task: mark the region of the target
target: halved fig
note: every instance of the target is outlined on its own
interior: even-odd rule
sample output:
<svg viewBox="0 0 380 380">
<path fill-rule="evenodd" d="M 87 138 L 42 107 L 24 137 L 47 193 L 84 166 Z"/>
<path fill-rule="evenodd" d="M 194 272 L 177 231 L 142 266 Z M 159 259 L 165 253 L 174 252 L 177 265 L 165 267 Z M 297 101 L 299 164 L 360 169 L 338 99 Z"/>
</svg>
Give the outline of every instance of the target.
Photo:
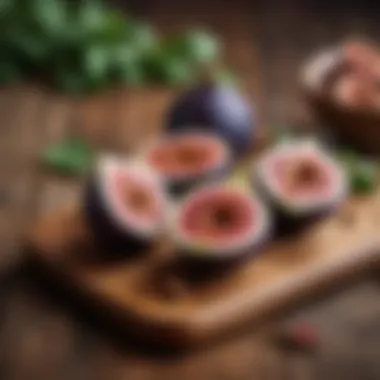
<svg viewBox="0 0 380 380">
<path fill-rule="evenodd" d="M 220 138 L 212 134 L 200 132 L 188 132 L 184 133 L 178 133 L 167 136 L 150 147 L 145 154 L 145 158 L 148 165 L 161 175 L 173 194 L 181 194 L 197 184 L 210 179 L 217 179 L 228 171 L 231 161 L 231 153 L 227 144 Z"/>
<path fill-rule="evenodd" d="M 149 167 L 137 161 L 129 160 L 122 160 L 110 157 L 100 159 L 91 179 L 88 184 L 84 202 L 84 211 L 87 222 L 95 236 L 106 243 L 122 248 L 132 247 L 136 248 L 145 247 L 154 241 L 163 228 L 167 209 L 167 203 L 163 185 L 158 177 Z"/>
<path fill-rule="evenodd" d="M 179 206 L 172 221 L 172 236 L 178 250 L 184 257 L 191 260 L 210 263 L 235 262 L 257 251 L 268 237 L 270 230 L 270 217 L 265 207 L 257 197 L 250 192 L 246 192 L 230 186 L 221 184 L 206 185 L 187 196 Z"/>
<path fill-rule="evenodd" d="M 276 213 L 279 232 L 293 231 L 299 227 L 308 225 L 307 221 L 315 220 L 335 210 L 345 199 L 348 192 L 348 183 L 344 169 L 332 156 L 314 141 L 303 140 L 283 143 L 271 148 L 259 159 L 254 168 L 254 180 L 273 207 Z"/>
</svg>

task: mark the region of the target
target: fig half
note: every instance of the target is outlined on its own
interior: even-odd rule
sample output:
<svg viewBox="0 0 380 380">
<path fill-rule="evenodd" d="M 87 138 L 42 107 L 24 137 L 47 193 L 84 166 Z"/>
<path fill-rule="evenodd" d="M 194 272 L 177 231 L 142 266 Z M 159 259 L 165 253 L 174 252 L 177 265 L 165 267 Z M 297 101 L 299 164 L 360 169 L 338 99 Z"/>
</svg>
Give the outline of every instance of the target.
<svg viewBox="0 0 380 380">
<path fill-rule="evenodd" d="M 299 140 L 279 144 L 265 152 L 254 166 L 254 180 L 275 211 L 277 222 L 278 232 L 293 232 L 315 220 L 335 210 L 345 199 L 348 193 L 348 180 L 344 168 L 326 151 L 313 140 Z"/>
<path fill-rule="evenodd" d="M 84 212 L 86 220 L 96 239 L 112 247 L 125 249 L 132 248 L 140 249 L 148 246 L 155 241 L 165 224 L 165 216 L 167 209 L 167 202 L 163 184 L 156 174 L 146 165 L 134 160 L 123 160 L 111 157 L 107 157 L 99 160 L 94 172 L 87 185 L 84 202 Z"/>
<path fill-rule="evenodd" d="M 189 132 L 183 133 L 176 133 L 165 137 L 148 148 L 144 155 L 147 164 L 153 168 L 163 179 L 172 194 L 180 195 L 187 191 L 194 186 L 199 184 L 207 180 L 214 180 L 219 178 L 227 172 L 232 162 L 231 153 L 227 144 L 221 139 L 215 135 L 203 132 Z"/>
<path fill-rule="evenodd" d="M 270 230 L 270 216 L 266 208 L 255 195 L 230 186 L 219 184 L 205 186 L 189 195 L 181 202 L 171 222 L 171 232 L 178 251 L 188 261 L 207 263 L 235 263 L 241 259 L 254 254 L 268 237 Z"/>
</svg>

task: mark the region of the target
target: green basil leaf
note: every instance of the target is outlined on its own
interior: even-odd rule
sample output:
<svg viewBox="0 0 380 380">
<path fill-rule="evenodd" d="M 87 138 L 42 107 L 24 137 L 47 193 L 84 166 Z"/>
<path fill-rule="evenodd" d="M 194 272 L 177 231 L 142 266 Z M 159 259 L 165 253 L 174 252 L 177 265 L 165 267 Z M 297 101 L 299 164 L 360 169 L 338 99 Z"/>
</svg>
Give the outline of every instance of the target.
<svg viewBox="0 0 380 380">
<path fill-rule="evenodd" d="M 181 85 L 186 84 L 193 80 L 194 74 L 194 67 L 185 59 L 180 56 L 173 55 L 170 51 L 165 51 L 163 48 L 152 51 L 150 55 L 146 57 L 143 63 L 146 76 L 152 81 L 158 83 L 168 85 Z"/>
<path fill-rule="evenodd" d="M 32 5 L 32 17 L 34 17 L 41 31 L 50 35 L 50 37 L 54 36 L 61 35 L 70 28 L 69 19 L 69 11 L 66 2 L 58 0 L 33 0 Z"/>
<path fill-rule="evenodd" d="M 10 16 L 14 16 L 14 14 L 16 7 L 16 1 L 14 0 L 2 0 L 0 7 L 0 20 L 3 21 L 7 19 L 9 19 Z"/>
<path fill-rule="evenodd" d="M 54 74 L 53 83 L 57 89 L 66 93 L 73 95 L 79 95 L 84 93 L 87 91 L 88 85 L 85 79 L 83 74 L 76 70 L 68 68 L 59 68 Z"/>
<path fill-rule="evenodd" d="M 353 165 L 351 162 L 350 175 L 350 180 L 351 188 L 354 194 L 365 194 L 369 193 L 374 190 L 377 180 L 378 169 L 375 163 L 366 160 L 362 160 L 358 159 Z"/>
<path fill-rule="evenodd" d="M 127 85 L 138 86 L 142 85 L 145 81 L 145 76 L 141 66 L 137 63 L 131 63 L 129 64 L 124 66 L 119 69 L 116 75 L 116 78 L 122 83 Z"/>
<path fill-rule="evenodd" d="M 99 33 L 98 38 L 103 40 L 103 41 L 111 43 L 115 43 L 123 41 L 127 27 L 126 20 L 123 14 L 119 11 L 110 10 L 112 11 L 107 11 L 104 22 L 103 29 Z"/>
<path fill-rule="evenodd" d="M 34 34 L 25 30 L 19 29 L 21 30 L 15 30 L 9 37 L 8 43 L 11 45 L 12 50 L 16 52 L 19 56 L 34 63 L 42 63 L 47 59 L 49 52 L 50 47 L 49 42 L 38 34 Z"/>
<path fill-rule="evenodd" d="M 0 85 L 10 84 L 19 82 L 22 78 L 22 73 L 18 65 L 14 62 L 4 60 L 0 60 Z"/>
<path fill-rule="evenodd" d="M 192 79 L 193 75 L 193 71 L 189 63 L 184 60 L 180 59 L 171 59 L 165 62 L 164 69 L 164 74 L 165 82 L 170 85 L 181 85 L 189 83 Z"/>
<path fill-rule="evenodd" d="M 208 32 L 200 30 L 194 29 L 186 32 L 182 35 L 177 36 L 172 39 L 167 40 L 166 44 L 167 44 L 169 50 L 175 55 L 180 56 L 196 63 L 206 63 L 215 60 L 219 57 L 221 50 L 221 44 L 218 39 Z"/>
<path fill-rule="evenodd" d="M 155 82 L 171 85 L 183 84 L 193 80 L 199 64 L 213 59 L 219 54 L 220 46 L 219 41 L 209 33 L 195 29 L 160 43 L 153 27 L 125 15 L 119 11 L 110 9 L 100 0 L 80 0 L 74 3 L 66 0 L 1 0 L 0 13 L 0 21 L 3 31 L 0 36 L 0 48 L 6 63 L 0 65 L 0 78 L 2 82 L 11 81 L 28 74 L 40 74 L 47 75 L 57 88 L 72 94 L 78 94 L 101 89 L 115 81 L 130 84 L 140 84 L 149 80 Z"/>
<path fill-rule="evenodd" d="M 156 46 L 157 46 L 158 42 L 157 36 L 153 27 L 145 23 L 140 23 L 131 21 L 127 24 L 127 28 L 125 36 L 126 40 L 129 44 L 129 45 L 134 47 L 134 49 L 141 53 L 146 53 Z"/>
<path fill-rule="evenodd" d="M 139 85 L 143 83 L 144 79 L 143 71 L 141 63 L 141 59 L 140 55 L 133 46 L 126 43 L 122 43 L 124 44 L 117 45 L 112 48 L 111 61 L 110 63 L 111 67 L 111 74 L 116 80 L 126 84 Z"/>
<path fill-rule="evenodd" d="M 104 82 L 109 68 L 110 62 L 109 51 L 106 47 L 99 45 L 92 45 L 87 48 L 85 52 L 84 61 L 84 65 L 86 74 L 91 80 L 96 81 Z"/>
<path fill-rule="evenodd" d="M 101 2 L 95 0 L 91 1 L 89 0 L 85 0 L 80 3 L 79 8 L 77 12 L 76 22 L 76 26 L 82 39 L 92 39 L 92 41 L 100 36 L 103 32 L 107 23 L 107 13 L 105 8 Z"/>
<path fill-rule="evenodd" d="M 112 51 L 110 52 L 112 59 L 112 61 L 118 65 L 127 65 L 131 63 L 136 62 L 140 59 L 140 55 L 136 49 L 132 46 L 127 43 L 121 43 L 123 44 L 118 44 L 114 46 L 110 49 Z"/>
<path fill-rule="evenodd" d="M 43 154 L 43 163 L 60 174 L 72 174 L 76 175 L 85 173 L 90 168 L 93 158 L 93 152 L 90 148 L 84 141 L 76 139 L 69 139 L 57 144 L 48 147 Z"/>
</svg>

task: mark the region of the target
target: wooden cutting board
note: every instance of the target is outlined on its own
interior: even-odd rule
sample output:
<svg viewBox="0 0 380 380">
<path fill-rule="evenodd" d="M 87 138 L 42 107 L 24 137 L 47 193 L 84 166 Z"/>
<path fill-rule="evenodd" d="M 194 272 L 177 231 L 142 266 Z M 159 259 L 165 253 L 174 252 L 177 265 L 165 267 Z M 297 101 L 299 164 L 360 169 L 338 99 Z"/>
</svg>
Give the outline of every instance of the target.
<svg viewBox="0 0 380 380">
<path fill-rule="evenodd" d="M 43 266 L 58 281 L 70 286 L 71 290 L 87 300 L 94 301 L 95 310 L 108 312 L 121 329 L 129 329 L 141 337 L 172 347 L 192 347 L 218 337 L 246 323 L 257 322 L 345 281 L 352 275 L 361 274 L 380 260 L 380 237 L 377 226 L 380 219 L 380 203 L 377 195 L 348 201 L 337 214 L 312 227 L 302 235 L 287 240 L 271 242 L 258 256 L 228 272 L 210 273 L 207 280 L 184 271 L 168 241 L 159 242 L 153 249 L 136 257 L 130 251 L 116 257 L 110 252 L 98 251 L 89 232 L 84 224 L 78 207 L 59 210 L 53 214 L 41 215 L 33 224 L 27 236 L 27 246 L 30 257 Z"/>
</svg>

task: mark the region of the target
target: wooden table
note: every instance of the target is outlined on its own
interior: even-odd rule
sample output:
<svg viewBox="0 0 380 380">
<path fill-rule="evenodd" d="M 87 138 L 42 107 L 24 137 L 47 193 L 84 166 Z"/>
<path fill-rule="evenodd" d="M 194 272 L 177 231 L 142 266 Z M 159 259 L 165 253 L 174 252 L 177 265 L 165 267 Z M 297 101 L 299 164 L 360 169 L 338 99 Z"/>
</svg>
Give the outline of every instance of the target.
<svg viewBox="0 0 380 380">
<path fill-rule="evenodd" d="M 380 323 L 380 291 L 375 278 L 369 279 L 331 297 L 320 301 L 275 321 L 271 321 L 260 331 L 253 329 L 215 347 L 184 355 L 155 355 L 127 341 L 121 347 L 114 342 L 99 324 L 86 314 L 68 307 L 57 295 L 33 279 L 28 269 L 21 265 L 20 235 L 26 224 L 36 213 L 53 208 L 57 204 L 70 201 L 77 196 L 80 180 L 61 178 L 42 169 L 39 160 L 41 148 L 60 140 L 70 133 L 81 131 L 98 147 L 128 150 L 133 148 L 131 141 L 141 142 L 148 133 L 155 133 L 162 122 L 165 108 L 175 94 L 166 88 L 136 91 L 117 91 L 83 102 L 56 95 L 32 85 L 0 90 L 0 238 L 1 295 L 0 300 L 0 379 L 89 379 L 93 380 L 194 379 L 269 379 L 380 379 Z M 206 23 L 225 37 L 228 61 L 244 78 L 248 95 L 260 105 L 261 126 L 300 120 L 300 108 L 294 100 L 295 78 L 298 61 L 314 48 L 342 36 L 349 30 L 368 32 L 376 37 L 376 8 L 339 7 L 333 8 L 299 1 L 285 2 L 273 0 L 255 4 L 240 1 L 212 6 L 209 2 L 177 2 L 167 0 L 158 4 L 147 1 L 136 3 L 133 8 L 152 18 L 166 33 L 193 23 Z M 271 342 L 272 328 L 288 320 L 303 320 L 317 327 L 321 342 L 320 350 L 314 356 L 284 352 Z"/>
</svg>

